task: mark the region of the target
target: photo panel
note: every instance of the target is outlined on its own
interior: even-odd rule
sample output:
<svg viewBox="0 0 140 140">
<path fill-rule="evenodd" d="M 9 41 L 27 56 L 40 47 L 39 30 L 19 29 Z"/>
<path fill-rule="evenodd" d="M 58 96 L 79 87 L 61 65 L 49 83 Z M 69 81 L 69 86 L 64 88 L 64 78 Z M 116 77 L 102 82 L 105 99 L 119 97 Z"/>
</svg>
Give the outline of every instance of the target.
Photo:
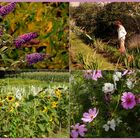
<svg viewBox="0 0 140 140">
<path fill-rule="evenodd" d="M 70 63 L 70 70 L 80 70 L 84 69 L 86 70 L 90 69 L 111 70 L 118 69 L 122 70 L 127 69 L 139 69 L 140 67 L 140 27 L 140 3 L 138 2 L 80 2 L 71 2 L 70 5 Z"/>
<path fill-rule="evenodd" d="M 71 127 L 71 131 L 70 136 L 73 138 L 140 138 L 140 124 L 139 126 L 140 118 L 140 81 L 139 79 L 140 75 L 140 71 L 136 70 L 114 71 L 89 70 L 84 70 L 78 71 L 71 71 L 70 86 L 70 111 L 71 117 L 70 121 Z"/>
<path fill-rule="evenodd" d="M 69 25 L 68 21 L 69 17 L 69 3 L 67 2 L 10 2 L 0 2 L 1 7 L 0 8 L 0 69 L 4 70 L 31 69 L 68 69 L 69 67 L 68 43 L 69 43 L 68 36 L 69 38 Z"/>
<path fill-rule="evenodd" d="M 3 138 L 69 138 L 70 127 L 69 124 L 70 119 L 69 118 L 69 73 L 68 71 L 41 71 L 31 70 L 29 71 L 7 71 L 2 74 L 0 72 L 0 116 L 1 120 L 0 127 L 0 137 Z"/>
</svg>

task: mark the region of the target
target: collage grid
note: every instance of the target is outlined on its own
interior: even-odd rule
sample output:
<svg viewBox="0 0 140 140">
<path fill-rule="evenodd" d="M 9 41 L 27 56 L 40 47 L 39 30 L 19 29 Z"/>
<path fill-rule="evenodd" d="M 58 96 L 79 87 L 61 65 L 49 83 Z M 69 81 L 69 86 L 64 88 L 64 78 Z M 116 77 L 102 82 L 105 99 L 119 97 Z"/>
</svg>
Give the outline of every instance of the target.
<svg viewBox="0 0 140 140">
<path fill-rule="evenodd" d="M 102 0 L 104 1 L 91 1 L 85 2 L 80 0 L 76 2 L 64 1 L 33 1 L 1 1 L 0 4 L 0 120 L 0 140 L 5 139 L 14 139 L 26 138 L 39 139 L 74 139 L 91 139 L 128 138 L 132 140 L 140 137 L 140 126 L 138 125 L 140 121 L 140 67 L 140 13 L 140 2 L 117 2 Z"/>
</svg>

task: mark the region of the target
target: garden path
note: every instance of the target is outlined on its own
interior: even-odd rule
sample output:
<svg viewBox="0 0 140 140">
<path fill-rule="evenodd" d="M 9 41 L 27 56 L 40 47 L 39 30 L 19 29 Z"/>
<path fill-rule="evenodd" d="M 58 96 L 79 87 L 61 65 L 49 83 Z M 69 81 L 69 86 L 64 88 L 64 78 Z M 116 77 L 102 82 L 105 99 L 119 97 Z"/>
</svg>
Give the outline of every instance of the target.
<svg viewBox="0 0 140 140">
<path fill-rule="evenodd" d="M 98 69 L 105 70 L 114 70 L 115 68 L 115 66 L 108 61 L 107 58 L 103 57 L 102 55 L 97 53 L 88 45 L 83 42 L 75 33 L 71 32 L 70 38 L 71 48 L 70 53 L 71 51 L 71 55 L 74 55 L 71 57 L 76 57 L 78 53 L 84 54 L 83 55 L 84 57 L 88 57 L 86 56 L 89 55 L 89 58 L 92 58 L 94 53 L 94 58 L 98 60 L 97 61 Z M 75 63 L 74 65 L 71 61 L 71 69 L 75 69 Z M 92 63 L 93 59 L 89 59 L 88 60 L 89 62 L 87 63 Z"/>
</svg>

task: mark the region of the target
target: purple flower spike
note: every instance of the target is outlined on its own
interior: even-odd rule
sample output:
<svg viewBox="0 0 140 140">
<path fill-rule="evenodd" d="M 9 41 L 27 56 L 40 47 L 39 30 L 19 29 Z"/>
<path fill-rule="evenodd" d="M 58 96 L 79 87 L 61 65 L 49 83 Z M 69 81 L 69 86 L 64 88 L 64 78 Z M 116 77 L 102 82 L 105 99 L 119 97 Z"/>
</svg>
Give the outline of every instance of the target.
<svg viewBox="0 0 140 140">
<path fill-rule="evenodd" d="M 13 11 L 16 5 L 16 2 L 12 2 L 14 3 L 11 3 L 5 6 L 1 6 L 0 9 L 0 16 L 4 17 L 5 16 L 11 12 L 12 11 Z"/>
<path fill-rule="evenodd" d="M 24 44 L 37 37 L 38 37 L 38 34 L 35 32 L 30 32 L 32 33 L 27 33 L 20 36 L 16 39 L 15 39 L 14 43 L 15 43 L 16 48 L 18 48 Z"/>
<path fill-rule="evenodd" d="M 95 108 L 91 109 L 89 109 L 89 111 L 84 113 L 83 116 L 84 117 L 80 120 L 83 120 L 83 122 L 89 122 L 89 123 L 93 121 L 94 119 L 94 117 L 95 119 L 98 114 L 99 110 L 98 110 Z"/>
<path fill-rule="evenodd" d="M 86 129 L 84 124 L 82 125 L 81 126 L 78 122 L 75 126 L 73 125 L 70 127 L 74 130 L 71 131 L 71 137 L 73 138 L 77 138 L 78 136 L 82 136 L 83 137 L 84 136 L 86 131 L 88 130 Z"/>
<path fill-rule="evenodd" d="M 33 53 L 31 54 L 27 54 L 25 60 L 26 58 L 27 63 L 30 65 L 34 64 L 40 61 L 43 61 L 45 56 L 45 54 L 37 53 Z"/>
<path fill-rule="evenodd" d="M 129 92 L 124 92 L 121 98 L 122 103 L 121 103 L 124 109 L 130 109 L 134 108 L 134 107 L 136 104 L 135 95 L 133 93 Z"/>
</svg>

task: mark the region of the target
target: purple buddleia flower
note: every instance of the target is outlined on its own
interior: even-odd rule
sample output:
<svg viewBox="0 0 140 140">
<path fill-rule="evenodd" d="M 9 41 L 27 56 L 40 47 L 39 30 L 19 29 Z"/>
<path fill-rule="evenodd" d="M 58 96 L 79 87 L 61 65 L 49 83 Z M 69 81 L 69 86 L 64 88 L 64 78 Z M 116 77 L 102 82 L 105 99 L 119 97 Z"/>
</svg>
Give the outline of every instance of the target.
<svg viewBox="0 0 140 140">
<path fill-rule="evenodd" d="M 36 63 L 40 61 L 43 61 L 45 57 L 45 54 L 37 53 L 33 53 L 31 54 L 27 54 L 25 58 L 28 64 L 31 65 Z"/>
<path fill-rule="evenodd" d="M 0 16 L 4 17 L 5 16 L 11 12 L 12 11 L 13 11 L 16 5 L 16 2 L 12 2 L 14 3 L 9 3 L 9 4 L 5 6 L 1 6 L 0 9 Z"/>
<path fill-rule="evenodd" d="M 30 32 L 32 33 L 27 33 L 20 36 L 16 39 L 15 39 L 14 43 L 16 47 L 17 48 L 18 48 L 24 44 L 37 37 L 38 37 L 38 34 L 35 32 Z"/>
</svg>

